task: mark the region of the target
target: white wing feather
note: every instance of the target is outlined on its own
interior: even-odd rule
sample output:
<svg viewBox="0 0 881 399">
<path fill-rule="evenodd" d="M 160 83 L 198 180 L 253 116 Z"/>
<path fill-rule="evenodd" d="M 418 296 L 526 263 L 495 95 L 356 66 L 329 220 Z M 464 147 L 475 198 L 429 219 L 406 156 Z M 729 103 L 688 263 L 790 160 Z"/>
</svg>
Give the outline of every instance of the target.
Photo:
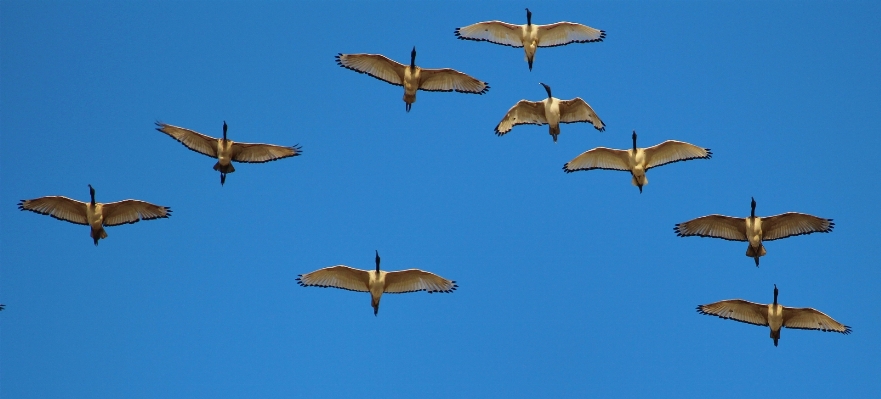
<svg viewBox="0 0 881 399">
<path fill-rule="evenodd" d="M 361 292 L 369 292 L 369 275 L 368 271 L 353 268 L 343 265 L 338 265 L 317 270 L 313 272 L 301 275 L 297 279 L 297 283 L 302 286 L 315 286 L 325 288 L 330 287 Z"/>
<path fill-rule="evenodd" d="M 486 21 L 455 29 L 455 34 L 458 38 L 463 40 L 484 41 L 517 48 L 524 47 L 520 37 L 523 29 L 522 25 L 516 25 L 498 21 Z"/>
<path fill-rule="evenodd" d="M 689 143 L 671 140 L 659 144 L 645 149 L 646 163 L 647 161 L 646 170 L 670 163 L 695 159 L 708 159 L 712 157 L 712 152 L 708 149 L 702 148 Z"/>
<path fill-rule="evenodd" d="M 416 269 L 409 269 L 400 271 L 388 272 L 385 277 L 386 285 L 384 289 L 384 293 L 403 293 L 420 291 L 449 293 L 459 288 L 454 281 L 448 280 L 432 273 Z"/>
<path fill-rule="evenodd" d="M 597 147 L 581 154 L 564 165 L 563 169 L 568 173 L 576 171 L 600 169 L 626 171 L 630 171 L 629 162 L 629 155 L 627 150 L 619 150 L 602 147 Z"/>
<path fill-rule="evenodd" d="M 558 22 L 558 23 L 546 25 L 538 25 L 537 40 L 538 38 L 538 47 L 551 47 L 564 45 L 572 43 L 584 43 L 602 41 L 605 37 L 605 32 L 597 29 L 580 24 L 568 22 Z"/>
</svg>

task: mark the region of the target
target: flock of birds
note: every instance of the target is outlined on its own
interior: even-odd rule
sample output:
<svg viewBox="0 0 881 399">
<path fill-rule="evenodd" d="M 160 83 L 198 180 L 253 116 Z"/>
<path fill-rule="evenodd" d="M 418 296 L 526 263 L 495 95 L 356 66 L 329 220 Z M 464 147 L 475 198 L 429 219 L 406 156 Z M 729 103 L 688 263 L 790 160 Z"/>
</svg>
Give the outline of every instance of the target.
<svg viewBox="0 0 881 399">
<path fill-rule="evenodd" d="M 834 227 L 832 220 L 801 213 L 790 212 L 768 217 L 758 217 L 755 213 L 756 201 L 752 199 L 750 216 L 743 218 L 718 215 L 705 216 L 675 225 L 674 230 L 678 236 L 696 236 L 748 242 L 746 256 L 753 258 L 758 268 L 759 258 L 767 254 L 762 242 L 818 232 L 829 233 Z M 405 110 L 410 112 L 418 90 L 485 94 L 489 89 L 489 85 L 464 73 L 450 69 L 426 69 L 415 66 L 416 47 L 411 50 L 410 65 L 404 65 L 379 54 L 338 54 L 335 61 L 340 66 L 404 88 Z M 377 315 L 382 294 L 403 293 L 420 291 L 450 293 L 457 289 L 456 282 L 426 271 L 415 269 L 388 272 L 380 270 L 380 256 L 376 250 L 375 270 L 362 270 L 343 265 L 330 266 L 297 277 L 300 286 L 330 287 L 370 293 L 373 310 Z M 83 202 L 60 196 L 50 196 L 20 201 L 19 209 L 51 216 L 68 222 L 90 226 L 94 244 L 107 237 L 106 227 L 171 216 L 171 208 L 133 199 L 107 203 L 96 203 L 94 188 L 89 184 L 91 201 Z M 606 32 L 568 21 L 545 25 L 532 24 L 530 11 L 526 8 L 527 24 L 517 25 L 496 21 L 482 22 L 456 29 L 454 34 L 460 39 L 487 42 L 524 49 L 526 61 L 531 72 L 537 48 L 602 41 Z M 649 169 L 675 162 L 711 158 L 713 153 L 709 149 L 672 139 L 648 148 L 637 148 L 637 134 L 633 131 L 631 149 L 594 148 L 579 155 L 562 167 L 566 173 L 596 169 L 630 171 L 632 184 L 642 191 L 647 182 L 646 173 Z M 816 309 L 785 307 L 777 303 L 778 290 L 775 284 L 773 303 L 765 305 L 738 299 L 721 301 L 696 307 L 699 313 L 769 327 L 776 347 L 782 327 L 849 333 L 851 329 Z M 157 130 L 170 136 L 191 150 L 217 159 L 213 169 L 220 173 L 221 186 L 226 182 L 226 175 L 235 171 L 232 162 L 261 163 L 302 155 L 302 147 L 233 142 L 227 138 L 227 125 L 224 121 L 222 138 L 214 138 L 189 129 L 157 122 Z M 596 130 L 604 131 L 605 125 L 588 103 L 580 98 L 562 100 L 552 97 L 550 86 L 540 82 L 547 92 L 547 98 L 540 101 L 521 100 L 510 109 L 495 128 L 496 135 L 503 136 L 519 124 L 547 125 L 555 143 L 560 132 L 560 123 L 591 123 Z"/>
</svg>

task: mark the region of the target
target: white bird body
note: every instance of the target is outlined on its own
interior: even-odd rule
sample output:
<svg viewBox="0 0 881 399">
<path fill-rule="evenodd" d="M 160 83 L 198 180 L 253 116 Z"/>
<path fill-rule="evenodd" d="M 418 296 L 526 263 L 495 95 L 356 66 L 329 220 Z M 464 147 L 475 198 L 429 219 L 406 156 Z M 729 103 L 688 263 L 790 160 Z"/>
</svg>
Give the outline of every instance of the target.
<svg viewBox="0 0 881 399">
<path fill-rule="evenodd" d="M 563 166 L 563 170 L 568 173 L 584 170 L 603 169 L 612 170 L 629 171 L 632 176 L 631 183 L 642 191 L 642 187 L 649 183 L 645 172 L 652 168 L 675 162 L 697 159 L 708 159 L 712 157 L 710 149 L 699 147 L 688 143 L 672 140 L 668 140 L 660 144 L 646 148 L 640 148 L 636 147 L 637 136 L 634 130 L 632 136 L 633 148 L 628 150 L 622 150 L 599 147 L 592 149 L 581 154 Z"/>
<path fill-rule="evenodd" d="M 770 241 L 795 236 L 816 233 L 830 233 L 834 228 L 833 220 L 802 213 L 790 212 L 768 217 L 759 217 L 755 216 L 756 201 L 751 199 L 751 216 L 744 218 L 738 218 L 714 214 L 697 218 L 689 221 L 677 224 L 673 229 L 679 237 L 694 236 L 720 238 L 733 241 L 747 241 L 749 244 L 745 255 L 754 258 L 755 264 L 759 267 L 759 258 L 766 255 L 766 250 L 763 245 L 763 241 Z"/>
<path fill-rule="evenodd" d="M 836 321 L 824 313 L 812 308 L 802 308 L 786 307 L 778 303 L 778 290 L 775 284 L 774 289 L 774 302 L 766 305 L 738 299 L 725 300 L 705 305 L 699 305 L 696 310 L 699 313 L 761 326 L 768 326 L 770 330 L 770 336 L 774 341 L 776 347 L 780 338 L 780 331 L 782 327 L 797 329 L 808 329 L 848 334 L 852 332 L 851 328 Z"/>
<path fill-rule="evenodd" d="M 580 24 L 565 21 L 546 25 L 531 24 L 531 12 L 527 9 L 527 23 L 523 25 L 517 25 L 499 21 L 486 21 L 455 29 L 454 33 L 458 38 L 463 40 L 484 41 L 516 48 L 523 47 L 525 52 L 525 59 L 531 72 L 536 51 L 540 47 L 551 47 L 560 46 L 572 43 L 584 43 L 602 41 L 605 37 L 606 32 Z"/>
<path fill-rule="evenodd" d="M 514 126 L 523 124 L 548 125 L 550 134 L 555 143 L 560 132 L 560 123 L 575 123 L 580 122 L 591 123 L 599 131 L 605 130 L 605 125 L 590 106 L 580 96 L 570 100 L 561 100 L 552 96 L 550 87 L 544 83 L 540 83 L 546 90 L 548 97 L 540 101 L 521 100 L 510 109 L 499 123 L 494 130 L 498 136 L 502 136 L 511 131 Z"/>
<path fill-rule="evenodd" d="M 330 266 L 313 272 L 301 275 L 297 279 L 298 284 L 302 286 L 315 286 L 325 288 L 330 287 L 362 292 L 369 292 L 371 296 L 371 305 L 374 309 L 374 314 L 377 314 L 382 293 L 404 293 L 420 291 L 449 293 L 455 291 L 458 287 L 455 281 L 445 279 L 433 273 L 415 269 L 388 272 L 379 270 L 380 258 L 377 251 L 375 260 L 376 264 L 376 270 L 362 270 L 343 265 Z"/>
<path fill-rule="evenodd" d="M 232 165 L 232 161 L 248 163 L 261 163 L 302 155 L 302 148 L 297 145 L 290 147 L 268 144 L 235 142 L 227 138 L 227 125 L 224 120 L 222 138 L 216 138 L 205 135 L 192 130 L 159 122 L 156 122 L 157 130 L 168 135 L 178 141 L 191 150 L 213 158 L 218 159 L 213 169 L 220 172 L 221 185 L 225 183 L 226 174 L 235 172 L 235 167 Z"/>
<path fill-rule="evenodd" d="M 337 64 L 341 67 L 365 74 L 394 85 L 403 86 L 405 108 L 408 113 L 416 99 L 417 90 L 449 92 L 453 91 L 471 94 L 485 94 L 489 89 L 489 85 L 466 74 L 449 68 L 435 69 L 419 68 L 415 63 L 416 53 L 415 46 L 411 52 L 411 60 L 410 65 L 405 65 L 378 54 L 338 54 L 336 58 Z"/>
<path fill-rule="evenodd" d="M 99 240 L 108 237 L 104 227 L 137 222 L 141 220 L 149 220 L 159 218 L 166 218 L 171 216 L 171 208 L 131 199 L 109 203 L 95 203 L 95 190 L 89 184 L 91 202 L 83 202 L 60 196 L 49 196 L 28 200 L 23 200 L 18 204 L 20 210 L 26 210 L 41 214 L 48 215 L 59 220 L 67 221 L 72 223 L 90 226 L 90 236 L 97 247 Z"/>
</svg>

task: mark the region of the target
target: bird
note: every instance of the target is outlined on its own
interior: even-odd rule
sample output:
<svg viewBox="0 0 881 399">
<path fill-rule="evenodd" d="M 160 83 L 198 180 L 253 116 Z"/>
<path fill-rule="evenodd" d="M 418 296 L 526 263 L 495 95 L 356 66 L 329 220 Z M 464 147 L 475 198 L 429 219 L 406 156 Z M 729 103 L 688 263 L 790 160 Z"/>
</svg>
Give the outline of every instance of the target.
<svg viewBox="0 0 881 399">
<path fill-rule="evenodd" d="M 217 138 L 211 137 L 186 128 L 171 125 L 156 121 L 157 130 L 170 136 L 192 150 L 218 160 L 213 169 L 220 172 L 221 186 L 225 184 L 226 174 L 235 172 L 232 161 L 247 163 L 262 163 L 302 155 L 302 147 L 298 145 L 290 147 L 269 144 L 247 143 L 236 142 L 227 139 L 227 123 L 223 121 L 223 138 Z"/>
<path fill-rule="evenodd" d="M 492 43 L 518 48 L 523 47 L 525 51 L 525 59 L 531 72 L 536 51 L 538 47 L 551 47 L 560 46 L 572 43 L 585 43 L 602 41 L 606 35 L 605 31 L 572 22 L 562 22 L 546 25 L 535 25 L 531 23 L 532 12 L 526 8 L 527 25 L 516 25 L 499 21 L 486 21 L 455 29 L 454 33 L 460 40 L 486 41 Z"/>
<path fill-rule="evenodd" d="M 343 265 L 339 265 L 323 268 L 310 273 L 299 275 L 296 280 L 299 285 L 304 287 L 313 286 L 325 288 L 330 287 L 361 292 L 369 292 L 371 296 L 371 304 L 374 310 L 374 316 L 378 313 L 380 299 L 383 293 L 395 294 L 421 291 L 445 293 L 450 293 L 456 290 L 458 286 L 455 281 L 449 280 L 432 273 L 416 269 L 412 269 L 388 272 L 380 270 L 380 257 L 377 249 L 375 259 L 376 267 L 375 271 L 357 269 Z"/>
<path fill-rule="evenodd" d="M 417 67 L 415 63 L 416 53 L 415 45 L 411 52 L 410 66 L 399 63 L 379 54 L 345 54 L 339 53 L 335 58 L 338 65 L 344 68 L 368 75 L 391 84 L 404 87 L 404 94 L 405 109 L 408 113 L 416 99 L 416 90 L 443 92 L 455 91 L 460 93 L 483 94 L 489 90 L 489 85 L 464 73 L 449 68 L 437 69 L 426 69 Z"/>
<path fill-rule="evenodd" d="M 826 332 L 838 332 L 846 335 L 852 332 L 851 327 L 843 325 L 822 312 L 812 308 L 800 308 L 788 307 L 778 304 L 778 289 L 775 283 L 774 288 L 774 299 L 772 304 L 760 304 L 739 299 L 725 300 L 709 304 L 696 306 L 697 313 L 710 315 L 756 325 L 770 327 L 770 336 L 774 341 L 775 348 L 780 338 L 780 331 L 782 327 L 797 329 L 819 330 Z"/>
<path fill-rule="evenodd" d="M 669 140 L 648 148 L 636 148 L 637 135 L 634 129 L 632 135 L 633 146 L 632 150 L 622 150 L 599 147 L 587 151 L 574 158 L 563 166 L 563 170 L 567 173 L 584 170 L 600 169 L 628 171 L 632 174 L 631 182 L 642 193 L 644 185 L 649 184 L 645 173 L 649 169 L 675 162 L 697 159 L 709 159 L 713 156 L 709 148 L 703 148 L 684 142 Z"/>
<path fill-rule="evenodd" d="M 21 200 L 18 205 L 19 209 L 50 216 L 56 219 L 83 225 L 89 225 L 91 229 L 90 235 L 97 247 L 99 240 L 109 237 L 103 227 L 134 223 L 143 220 L 149 220 L 170 217 L 172 211 L 169 207 L 156 205 L 143 201 L 131 199 L 109 203 L 96 203 L 95 198 L 95 189 L 89 184 L 89 188 L 91 200 L 87 203 L 60 196 L 49 196 L 26 200 Z"/>
<path fill-rule="evenodd" d="M 535 101 L 521 100 L 510 109 L 494 130 L 498 136 L 502 136 L 510 131 L 514 126 L 522 124 L 549 125 L 549 132 L 555 143 L 560 132 L 559 123 L 568 123 L 585 122 L 590 123 L 599 131 L 605 131 L 605 125 L 590 106 L 580 96 L 570 100 L 562 100 L 552 97 L 551 88 L 546 84 L 540 83 L 546 90 L 548 97 L 541 101 Z"/>
<path fill-rule="evenodd" d="M 686 222 L 677 224 L 673 229 L 679 237 L 694 236 L 720 238 L 733 241 L 749 241 L 746 256 L 754 258 L 755 264 L 759 267 L 759 257 L 767 255 L 762 241 L 769 241 L 817 232 L 824 233 L 832 232 L 834 225 L 833 220 L 802 213 L 790 212 L 768 217 L 755 217 L 756 201 L 751 197 L 751 215 L 745 219 L 714 214 L 697 218 Z"/>
</svg>

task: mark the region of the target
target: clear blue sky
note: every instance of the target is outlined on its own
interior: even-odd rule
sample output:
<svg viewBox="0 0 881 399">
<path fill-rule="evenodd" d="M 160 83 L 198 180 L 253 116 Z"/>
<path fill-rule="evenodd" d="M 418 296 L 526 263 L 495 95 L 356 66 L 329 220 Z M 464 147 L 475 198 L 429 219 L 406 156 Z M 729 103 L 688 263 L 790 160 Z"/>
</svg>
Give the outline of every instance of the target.
<svg viewBox="0 0 881 399">
<path fill-rule="evenodd" d="M 0 12 L 0 303 L 0 393 L 4 398 L 433 397 L 823 397 L 869 397 L 881 392 L 881 290 L 878 182 L 870 164 L 881 141 L 878 125 L 881 89 L 881 5 L 870 2 L 640 2 L 430 3 L 417 1 L 356 3 L 232 2 L 59 2 L 1 1 Z M 759 269 L 744 255 L 746 243 L 674 236 L 673 224 L 711 213 L 747 216 L 751 195 L 757 199 L 759 216 L 798 211 L 835 219 L 836 231 L 770 242 Z M 338 263 L 370 269 L 377 248 L 387 270 L 419 268 L 459 281 L 456 293 L 388 295 L 374 318 L 368 294 L 296 286 L 296 275 Z M 411 113 L 404 113 L 402 89 L 336 66 L 336 53 L 380 53 L 404 63 L 415 44 L 420 67 L 452 67 L 491 83 L 487 95 L 419 92 Z M 53 194 L 87 200 L 89 183 L 96 188 L 98 202 L 136 198 L 172 207 L 173 218 L 108 228 L 109 238 L 93 247 L 87 228 L 16 209 L 16 201 Z M 608 31 L 605 42 L 540 49 L 530 73 L 519 49 L 455 39 L 454 28 L 491 19 L 524 24 L 526 6 L 539 24 L 571 20 Z M 561 172 L 562 164 L 592 147 L 628 148 L 634 128 L 645 146 L 673 138 L 713 149 L 714 159 L 678 163 L 652 170 L 641 196 L 626 172 Z M 817 308 L 853 328 L 852 335 L 785 329 L 775 349 L 767 329 L 696 314 L 695 305 L 733 298 L 770 303 L 775 282 L 783 305 Z M 156 119 L 218 137 L 225 119 L 231 140 L 303 146 L 304 156 L 265 164 L 240 164 L 222 188 L 212 162 L 153 129 Z M 608 126 L 602 134 L 586 124 L 565 124 L 555 145 L 544 127 L 520 126 L 500 139 L 492 129 L 516 100 L 544 98 L 539 82 L 549 83 L 558 98 L 585 98 Z"/>
</svg>

